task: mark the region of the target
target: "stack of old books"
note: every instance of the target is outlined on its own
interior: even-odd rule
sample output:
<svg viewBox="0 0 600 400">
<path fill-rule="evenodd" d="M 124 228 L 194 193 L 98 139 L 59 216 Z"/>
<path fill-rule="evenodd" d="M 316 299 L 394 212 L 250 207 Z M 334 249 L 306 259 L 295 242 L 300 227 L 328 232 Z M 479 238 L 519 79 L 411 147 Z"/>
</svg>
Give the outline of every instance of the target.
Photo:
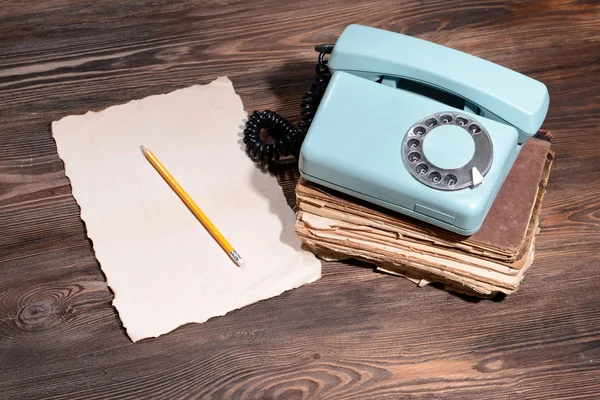
<svg viewBox="0 0 600 400">
<path fill-rule="evenodd" d="M 544 194 L 554 156 L 550 148 L 549 134 L 544 132 L 526 143 L 500 191 L 481 229 L 470 237 L 461 236 L 414 219 L 373 205 L 308 182 L 301 178 L 296 185 L 297 207 L 296 230 L 305 244 L 315 253 L 326 260 L 357 259 L 374 265 L 377 271 L 406 277 L 421 286 L 435 282 L 443 285 L 447 290 L 489 298 L 499 293 L 511 294 L 518 290 L 527 270 L 533 264 L 535 241 Z"/>
</svg>

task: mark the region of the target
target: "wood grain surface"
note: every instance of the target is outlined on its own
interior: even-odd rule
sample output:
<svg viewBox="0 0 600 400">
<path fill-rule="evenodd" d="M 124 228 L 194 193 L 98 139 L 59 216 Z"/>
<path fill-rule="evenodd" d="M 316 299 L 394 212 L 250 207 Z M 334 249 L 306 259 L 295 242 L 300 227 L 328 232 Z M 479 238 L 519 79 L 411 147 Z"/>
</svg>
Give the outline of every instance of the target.
<svg viewBox="0 0 600 400">
<path fill-rule="evenodd" d="M 216 1 L 0 0 L 0 399 L 406 399 L 600 399 L 600 7 L 597 1 L 342 1 Z M 432 287 L 418 288 L 407 280 L 376 274 L 366 265 L 355 263 L 326 263 L 320 281 L 201 324 L 188 324 L 162 337 L 131 344 L 112 305 L 112 296 L 93 253 L 49 128 L 54 119 L 196 84 L 206 84 L 221 75 L 229 76 L 248 110 L 273 109 L 297 123 L 300 99 L 314 78 L 315 44 L 332 43 L 349 23 L 361 23 L 419 37 L 474 54 L 545 82 L 552 101 L 544 127 L 554 132 L 553 147 L 557 154 L 544 203 L 535 261 L 518 293 L 499 301 L 472 301 Z M 295 169 L 277 171 L 277 177 L 292 206 Z"/>
</svg>

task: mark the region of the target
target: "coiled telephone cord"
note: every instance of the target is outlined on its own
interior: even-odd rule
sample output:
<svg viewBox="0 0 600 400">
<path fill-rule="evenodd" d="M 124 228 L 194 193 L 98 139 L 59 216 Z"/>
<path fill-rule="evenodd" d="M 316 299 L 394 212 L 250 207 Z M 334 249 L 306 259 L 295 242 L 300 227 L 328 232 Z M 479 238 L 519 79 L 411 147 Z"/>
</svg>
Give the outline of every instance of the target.
<svg viewBox="0 0 600 400">
<path fill-rule="evenodd" d="M 333 45 L 317 45 L 314 50 L 319 52 L 318 62 L 315 68 L 316 77 L 308 92 L 306 92 L 301 101 L 300 121 L 298 127 L 294 127 L 288 120 L 271 110 L 259 111 L 254 111 L 249 118 L 245 125 L 243 141 L 246 153 L 254 162 L 275 161 L 291 155 L 297 158 L 304 138 L 311 124 L 331 77 L 331 73 L 324 58 L 326 54 L 330 54 L 333 49 Z M 261 139 L 261 129 L 267 133 L 267 138 Z M 273 143 L 267 143 L 268 136 L 272 139 Z"/>
</svg>

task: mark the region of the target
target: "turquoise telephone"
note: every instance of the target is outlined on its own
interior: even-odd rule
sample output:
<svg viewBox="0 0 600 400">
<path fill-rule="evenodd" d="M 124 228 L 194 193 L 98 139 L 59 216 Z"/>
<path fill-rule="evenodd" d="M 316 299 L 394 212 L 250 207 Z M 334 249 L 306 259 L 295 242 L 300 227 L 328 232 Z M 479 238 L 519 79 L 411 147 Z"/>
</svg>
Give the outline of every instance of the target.
<svg viewBox="0 0 600 400">
<path fill-rule="evenodd" d="M 276 159 L 281 155 L 292 154 L 297 156 L 300 173 L 307 180 L 463 235 L 470 235 L 478 231 L 524 143 L 538 131 L 546 116 L 549 105 L 549 94 L 544 84 L 491 62 L 433 43 L 401 34 L 358 25 L 350 25 L 343 32 L 335 44 L 315 47 L 320 52 L 316 83 L 303 100 L 303 120 L 298 130 L 273 112 L 254 113 L 245 130 L 246 151 L 255 160 Z M 266 128 L 276 143 L 267 145 L 257 137 L 261 128 Z M 323 61 L 328 52 L 329 60 Z"/>
</svg>

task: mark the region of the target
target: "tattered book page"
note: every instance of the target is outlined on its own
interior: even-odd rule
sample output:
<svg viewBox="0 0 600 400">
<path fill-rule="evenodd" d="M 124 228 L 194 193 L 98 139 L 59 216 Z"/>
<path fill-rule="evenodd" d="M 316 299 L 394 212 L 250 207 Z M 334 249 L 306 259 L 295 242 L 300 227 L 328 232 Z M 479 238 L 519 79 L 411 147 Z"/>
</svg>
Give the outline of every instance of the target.
<svg viewBox="0 0 600 400">
<path fill-rule="evenodd" d="M 313 254 L 301 248 L 301 242 L 294 230 L 295 216 L 275 178 L 259 170 L 242 151 L 240 135 L 246 116 L 242 102 L 228 78 L 221 77 L 207 85 L 198 85 L 161 95 L 153 96 L 79 116 L 69 116 L 53 123 L 52 129 L 60 157 L 63 161 L 98 261 L 115 296 L 113 303 L 130 338 L 135 341 L 164 334 L 186 323 L 198 323 L 319 279 L 321 274 L 321 263 Z M 245 269 L 238 268 L 141 153 L 142 144 L 154 153 L 244 259 Z"/>
</svg>

